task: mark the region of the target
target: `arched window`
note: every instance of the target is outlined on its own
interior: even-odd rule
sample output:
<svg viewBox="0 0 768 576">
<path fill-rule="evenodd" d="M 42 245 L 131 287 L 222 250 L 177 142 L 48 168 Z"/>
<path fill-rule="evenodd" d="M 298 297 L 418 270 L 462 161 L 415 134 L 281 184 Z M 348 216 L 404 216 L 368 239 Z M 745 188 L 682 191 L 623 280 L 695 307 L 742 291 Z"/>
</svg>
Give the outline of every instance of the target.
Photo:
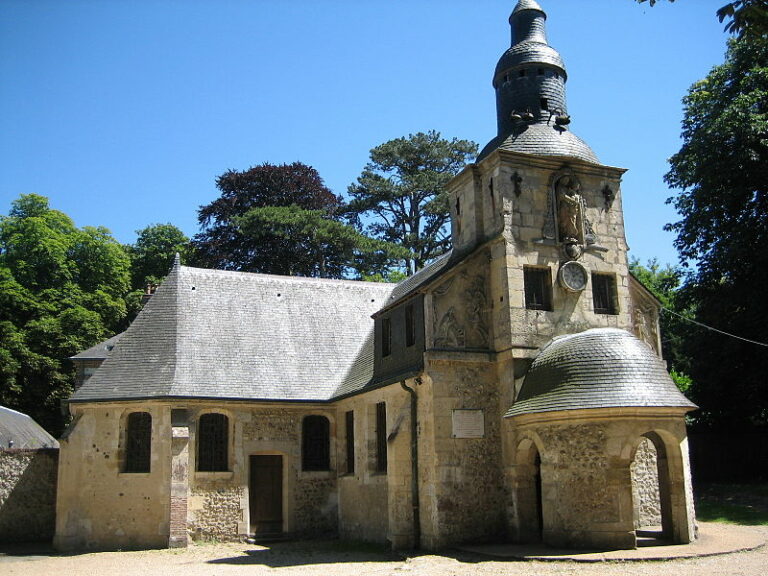
<svg viewBox="0 0 768 576">
<path fill-rule="evenodd" d="M 128 415 L 126 424 L 125 443 L 125 461 L 124 472 L 133 473 L 146 473 L 150 472 L 152 426 L 152 420 L 151 415 L 147 412 L 133 412 Z"/>
<path fill-rule="evenodd" d="M 304 417 L 302 428 L 302 470 L 307 471 L 324 471 L 330 469 L 330 437 L 329 422 L 326 417 L 317 415 L 312 415 Z"/>
<path fill-rule="evenodd" d="M 211 472 L 228 470 L 228 416 L 218 413 L 208 413 L 201 416 L 198 423 L 197 438 L 198 451 L 197 458 L 197 470 Z"/>
</svg>

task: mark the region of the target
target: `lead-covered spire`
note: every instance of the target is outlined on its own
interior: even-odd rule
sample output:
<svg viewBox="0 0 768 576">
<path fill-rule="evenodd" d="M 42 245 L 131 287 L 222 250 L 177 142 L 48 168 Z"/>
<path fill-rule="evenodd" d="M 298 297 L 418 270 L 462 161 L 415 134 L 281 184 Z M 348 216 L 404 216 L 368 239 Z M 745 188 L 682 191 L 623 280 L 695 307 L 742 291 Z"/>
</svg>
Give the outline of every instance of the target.
<svg viewBox="0 0 768 576">
<path fill-rule="evenodd" d="M 546 34 L 546 14 L 536 0 L 519 0 L 509 19 L 511 30 L 511 46 L 501 57 L 494 72 L 493 83 L 496 94 L 497 120 L 497 136 L 481 151 L 480 160 L 497 147 L 520 152 L 548 155 L 574 156 L 597 164 L 597 158 L 587 145 L 567 131 L 570 120 L 567 109 L 565 86 L 567 75 L 564 63 L 559 53 L 549 45 Z"/>
</svg>

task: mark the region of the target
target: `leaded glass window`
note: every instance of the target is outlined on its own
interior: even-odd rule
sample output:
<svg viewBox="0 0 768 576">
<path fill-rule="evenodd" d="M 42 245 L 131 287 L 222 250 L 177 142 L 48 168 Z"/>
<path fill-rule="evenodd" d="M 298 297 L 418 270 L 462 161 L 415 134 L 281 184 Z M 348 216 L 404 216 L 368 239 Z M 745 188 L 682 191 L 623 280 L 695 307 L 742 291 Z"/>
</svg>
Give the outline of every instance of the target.
<svg viewBox="0 0 768 576">
<path fill-rule="evenodd" d="M 201 416 L 198 423 L 197 440 L 198 445 L 197 470 L 211 472 L 228 470 L 228 433 L 229 425 L 227 416 L 219 413 L 208 413 Z"/>
<path fill-rule="evenodd" d="M 307 471 L 325 471 L 330 469 L 330 431 L 329 422 L 326 417 L 317 415 L 312 415 L 304 417 L 302 428 L 302 470 Z"/>
</svg>

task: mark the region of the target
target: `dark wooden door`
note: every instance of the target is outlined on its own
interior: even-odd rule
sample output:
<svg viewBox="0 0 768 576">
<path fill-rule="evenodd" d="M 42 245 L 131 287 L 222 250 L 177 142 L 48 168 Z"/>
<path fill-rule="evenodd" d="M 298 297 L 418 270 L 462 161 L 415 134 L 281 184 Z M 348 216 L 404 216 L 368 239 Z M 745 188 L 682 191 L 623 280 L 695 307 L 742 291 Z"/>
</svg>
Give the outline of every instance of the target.
<svg viewBox="0 0 768 576">
<path fill-rule="evenodd" d="M 282 513 L 283 505 L 282 480 L 283 458 L 279 455 L 251 455 L 250 460 L 250 479 L 249 486 L 250 520 L 251 532 L 256 535 L 277 534 L 283 532 L 283 517 Z"/>
</svg>

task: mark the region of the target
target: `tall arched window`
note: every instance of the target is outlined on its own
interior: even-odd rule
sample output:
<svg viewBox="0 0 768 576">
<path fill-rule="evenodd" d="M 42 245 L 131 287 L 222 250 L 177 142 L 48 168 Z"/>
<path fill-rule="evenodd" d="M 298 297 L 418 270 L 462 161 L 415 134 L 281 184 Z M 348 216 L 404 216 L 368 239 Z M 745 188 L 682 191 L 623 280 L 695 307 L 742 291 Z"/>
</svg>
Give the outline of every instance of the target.
<svg viewBox="0 0 768 576">
<path fill-rule="evenodd" d="M 218 413 L 208 413 L 201 416 L 198 423 L 197 438 L 198 451 L 197 458 L 197 471 L 228 471 L 228 416 Z"/>
<path fill-rule="evenodd" d="M 124 472 L 133 473 L 146 473 L 150 472 L 151 451 L 152 421 L 151 415 L 147 412 L 133 412 L 128 415 L 126 423 L 125 442 L 125 461 Z"/>
<path fill-rule="evenodd" d="M 326 417 L 317 415 L 312 415 L 304 417 L 302 428 L 302 470 L 307 471 L 325 471 L 330 469 L 330 437 L 329 422 Z"/>
</svg>

